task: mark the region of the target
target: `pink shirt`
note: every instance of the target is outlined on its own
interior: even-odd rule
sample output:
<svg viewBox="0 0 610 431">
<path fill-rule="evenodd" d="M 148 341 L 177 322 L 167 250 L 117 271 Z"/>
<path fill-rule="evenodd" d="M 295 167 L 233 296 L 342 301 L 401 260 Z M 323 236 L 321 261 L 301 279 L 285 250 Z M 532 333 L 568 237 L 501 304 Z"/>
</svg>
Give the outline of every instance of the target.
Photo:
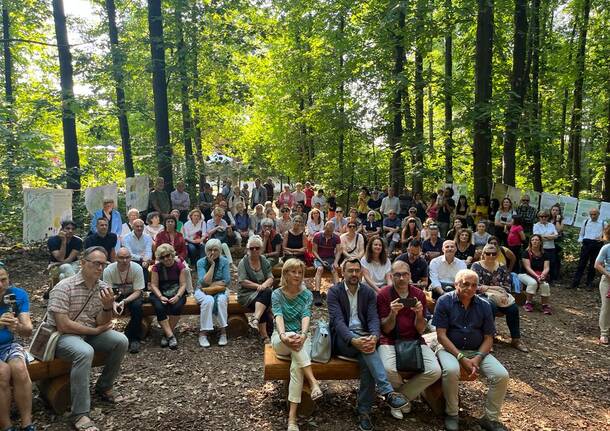
<svg viewBox="0 0 610 431">
<path fill-rule="evenodd" d="M 512 247 L 513 246 L 518 246 L 522 244 L 521 238 L 519 233 L 523 231 L 525 231 L 524 230 L 523 226 L 513 225 L 510 228 L 507 238 L 507 244 Z"/>
</svg>

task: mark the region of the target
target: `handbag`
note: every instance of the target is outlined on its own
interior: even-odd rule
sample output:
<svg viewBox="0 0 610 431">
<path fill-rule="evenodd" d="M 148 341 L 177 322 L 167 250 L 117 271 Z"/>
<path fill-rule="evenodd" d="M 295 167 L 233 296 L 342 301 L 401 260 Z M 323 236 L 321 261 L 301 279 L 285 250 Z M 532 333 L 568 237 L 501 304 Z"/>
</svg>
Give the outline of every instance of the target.
<svg viewBox="0 0 610 431">
<path fill-rule="evenodd" d="M 395 348 L 396 358 L 396 369 L 400 372 L 406 372 L 421 373 L 425 370 L 422 351 L 420 341 L 419 339 L 411 340 L 400 339 L 398 336 L 398 319 L 396 322 L 394 329 Z"/>
<path fill-rule="evenodd" d="M 330 361 L 331 355 L 331 340 L 329 326 L 325 320 L 318 320 L 311 342 L 311 348 L 310 357 L 312 361 L 320 363 L 326 363 Z"/>
<path fill-rule="evenodd" d="M 505 290 L 501 287 L 497 286 L 489 286 L 485 293 L 488 299 L 492 302 L 498 307 L 507 307 L 515 303 L 515 298 Z"/>
<path fill-rule="evenodd" d="M 30 354 L 40 361 L 49 361 L 54 360 L 57 343 L 62 333 L 57 330 L 55 326 L 50 325 L 46 320 L 48 316 L 48 312 L 46 312 L 42 322 L 36 330 L 32 339 L 29 349 Z M 96 290 L 93 290 L 82 307 L 72 320 L 76 321 L 87 305 Z"/>
</svg>

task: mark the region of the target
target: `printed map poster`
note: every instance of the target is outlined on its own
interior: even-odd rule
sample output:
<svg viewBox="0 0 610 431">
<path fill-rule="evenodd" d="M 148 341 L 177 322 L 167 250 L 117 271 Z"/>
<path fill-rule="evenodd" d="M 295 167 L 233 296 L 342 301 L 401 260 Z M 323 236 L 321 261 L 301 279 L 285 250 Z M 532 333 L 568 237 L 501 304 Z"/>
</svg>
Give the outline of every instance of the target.
<svg viewBox="0 0 610 431">
<path fill-rule="evenodd" d="M 103 207 L 103 200 L 107 198 L 113 199 L 115 204 L 115 209 L 118 204 L 118 192 L 117 183 L 112 184 L 90 188 L 85 189 L 85 205 L 89 214 L 92 215 L 98 210 Z"/>
<path fill-rule="evenodd" d="M 530 198 L 530 205 L 538 210 L 539 208 L 540 203 L 541 193 L 534 191 L 527 191 L 521 196 L 528 195 Z"/>
<path fill-rule="evenodd" d="M 576 215 L 573 226 L 581 228 L 585 221 L 589 216 L 589 211 L 592 209 L 599 209 L 599 202 L 595 201 L 587 200 L 579 200 Z"/>
<path fill-rule="evenodd" d="M 560 196 L 548 193 L 542 192 L 544 193 L 541 193 L 539 209 L 542 210 L 549 210 L 550 212 L 550 208 L 554 205 L 558 203 L 560 203 Z"/>
<path fill-rule="evenodd" d="M 521 190 L 515 187 L 506 185 L 501 183 L 494 183 L 492 192 L 491 197 L 497 199 L 501 203 L 505 197 L 509 197 L 513 203 L 513 206 L 516 206 L 519 202 L 521 195 Z"/>
<path fill-rule="evenodd" d="M 126 205 L 127 209 L 136 208 L 140 211 L 145 211 L 148 209 L 149 189 L 149 180 L 148 176 L 138 176 L 126 178 Z"/>
<path fill-rule="evenodd" d="M 62 220 L 72 219 L 72 190 L 68 189 L 30 189 L 26 188 L 23 192 L 24 196 L 23 219 L 23 240 L 25 243 L 43 240 L 51 236 L 56 235 L 60 228 Z"/>
<path fill-rule="evenodd" d="M 511 200 L 513 204 L 513 207 L 515 207 L 519 204 L 521 196 L 521 190 L 517 188 L 512 186 L 508 186 L 508 196 Z"/>
<path fill-rule="evenodd" d="M 578 199 L 570 196 L 564 196 L 559 196 L 560 200 L 560 204 L 562 209 L 562 213 L 564 217 L 564 223 L 568 225 L 573 225 L 576 214 L 578 203 Z"/>
<path fill-rule="evenodd" d="M 605 221 L 606 223 L 610 223 L 610 202 L 601 202 L 600 207 L 600 219 L 601 221 Z"/>
</svg>

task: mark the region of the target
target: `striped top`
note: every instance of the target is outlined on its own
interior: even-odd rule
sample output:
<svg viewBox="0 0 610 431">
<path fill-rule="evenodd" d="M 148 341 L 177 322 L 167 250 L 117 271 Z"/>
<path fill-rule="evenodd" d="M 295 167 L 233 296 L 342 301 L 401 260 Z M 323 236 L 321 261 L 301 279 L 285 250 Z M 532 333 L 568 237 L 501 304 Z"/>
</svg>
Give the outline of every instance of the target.
<svg viewBox="0 0 610 431">
<path fill-rule="evenodd" d="M 273 291 L 272 296 L 272 312 L 274 316 L 283 316 L 286 332 L 301 332 L 301 322 L 304 317 L 311 317 L 311 309 L 313 298 L 312 292 L 305 288 L 294 298 L 290 298 L 284 294 L 283 290 L 280 288 Z"/>
<path fill-rule="evenodd" d="M 56 326 L 54 315 L 56 313 L 67 314 L 70 319 L 74 320 L 76 316 L 86 302 L 92 291 L 85 285 L 85 281 L 80 271 L 75 275 L 61 280 L 51 291 L 49 296 L 48 309 L 49 314 L 47 320 L 49 324 Z M 103 309 L 99 292 L 103 288 L 111 288 L 111 286 L 99 279 L 93 288 L 93 294 L 87 305 L 77 318 L 76 322 L 88 327 L 96 328 L 96 317 Z"/>
</svg>

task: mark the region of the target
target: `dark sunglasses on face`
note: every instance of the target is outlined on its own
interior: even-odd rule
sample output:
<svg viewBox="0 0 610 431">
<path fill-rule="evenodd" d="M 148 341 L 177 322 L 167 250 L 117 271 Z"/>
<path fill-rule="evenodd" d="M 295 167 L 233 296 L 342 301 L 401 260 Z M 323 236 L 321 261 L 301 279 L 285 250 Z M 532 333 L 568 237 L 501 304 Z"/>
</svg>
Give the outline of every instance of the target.
<svg viewBox="0 0 610 431">
<path fill-rule="evenodd" d="M 485 252 L 484 254 L 487 256 L 497 256 L 497 252 Z"/>
<path fill-rule="evenodd" d="M 356 228 L 356 225 L 352 224 L 349 224 L 348 227 L 351 228 Z"/>
<path fill-rule="evenodd" d="M 254 247 L 249 247 L 249 250 L 253 250 L 255 251 L 260 250 L 260 247 L 256 246 L 252 246 Z"/>
</svg>

